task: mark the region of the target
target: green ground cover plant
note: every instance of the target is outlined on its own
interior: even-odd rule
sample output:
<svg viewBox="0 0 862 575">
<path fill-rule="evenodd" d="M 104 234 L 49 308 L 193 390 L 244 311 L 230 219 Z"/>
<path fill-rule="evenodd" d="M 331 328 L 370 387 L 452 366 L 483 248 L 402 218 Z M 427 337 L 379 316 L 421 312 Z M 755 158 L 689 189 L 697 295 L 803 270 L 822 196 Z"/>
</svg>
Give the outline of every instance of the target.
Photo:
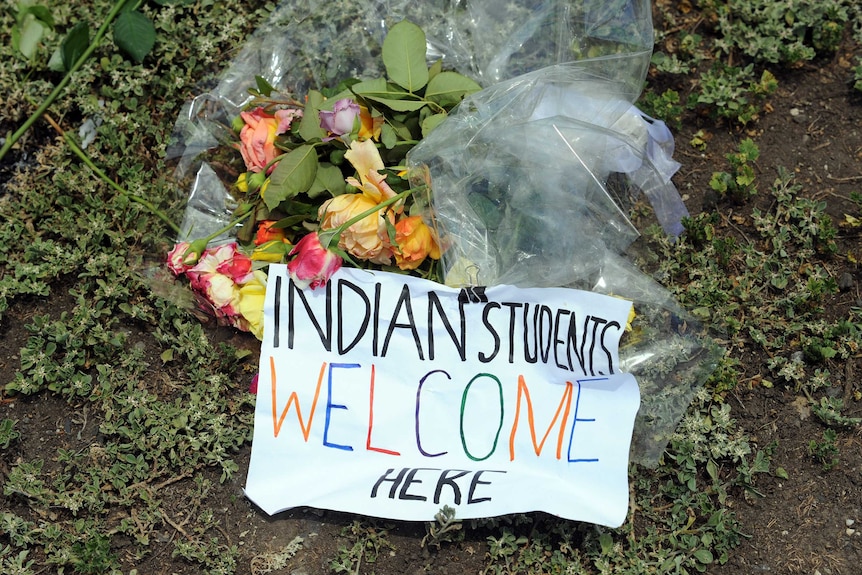
<svg viewBox="0 0 862 575">
<path fill-rule="evenodd" d="M 153 26 L 152 46 L 124 47 L 112 24 L 118 4 L 104 0 L 50 6 L 23 0 L 4 0 L 0 18 L 0 92 L 5 102 L 0 118 L 6 148 L 0 179 L 0 320 L 4 333 L 2 406 L 48 405 L 69 416 L 37 426 L 32 420 L 0 415 L 0 572 L 27 575 L 42 573 L 136 573 L 140 564 L 164 566 L 167 573 L 273 573 L 314 555 L 321 572 L 404 572 L 386 564 L 408 547 L 391 524 L 352 517 L 336 524 L 329 545 L 291 534 L 288 543 L 270 549 L 242 547 L 244 525 L 234 529 L 222 519 L 224 507 L 240 498 L 240 456 L 250 445 L 254 399 L 247 387 L 257 368 L 253 352 L 194 316 L 189 291 L 170 282 L 162 257 L 174 238 L 169 222 L 180 220 L 185 194 L 164 158 L 181 104 L 201 91 L 274 5 L 264 2 L 193 0 L 128 3 L 139 27 Z M 416 570 L 455 550 L 487 573 L 720 573 L 750 534 L 739 518 L 740 502 L 768 499 L 765 485 L 797 474 L 772 463 L 782 446 L 760 440 L 739 424 L 735 396 L 746 389 L 779 390 L 801 399 L 816 423 L 803 446 L 817 473 L 837 474 L 859 429 L 859 387 L 838 388 L 839 370 L 859 356 L 862 328 L 860 306 L 829 307 L 842 290 L 836 268 L 854 263 L 845 239 L 862 216 L 858 195 L 842 203 L 845 220 L 834 217 L 836 197 L 814 188 L 792 169 L 765 170 L 760 124 L 782 85 L 781 76 L 800 64 L 836 51 L 844 38 L 860 40 L 859 7 L 850 2 L 700 2 L 705 26 L 687 26 L 682 12 L 662 6 L 654 68 L 644 98 L 644 110 L 697 138 L 696 150 L 678 138 L 678 150 L 717 157 L 687 194 L 717 193 L 716 208 L 693 213 L 679 242 L 670 242 L 654 230 L 646 230 L 639 261 L 699 319 L 712 325 L 727 353 L 682 420 L 656 470 L 632 464 L 630 518 L 615 531 L 534 514 L 464 522 L 445 509 L 416 536 Z M 862 65 L 845 70 L 847 90 L 860 89 Z M 82 23 L 91 31 L 108 25 L 99 42 L 81 42 Z M 707 134 L 729 131 L 732 144 L 719 151 Z M 33 115 L 65 78 L 66 83 L 41 114 Z M 37 118 L 13 141 L 12 136 L 31 116 Z M 78 132 L 91 119 L 91 139 Z M 41 453 L 33 454 L 40 437 L 47 437 Z"/>
</svg>

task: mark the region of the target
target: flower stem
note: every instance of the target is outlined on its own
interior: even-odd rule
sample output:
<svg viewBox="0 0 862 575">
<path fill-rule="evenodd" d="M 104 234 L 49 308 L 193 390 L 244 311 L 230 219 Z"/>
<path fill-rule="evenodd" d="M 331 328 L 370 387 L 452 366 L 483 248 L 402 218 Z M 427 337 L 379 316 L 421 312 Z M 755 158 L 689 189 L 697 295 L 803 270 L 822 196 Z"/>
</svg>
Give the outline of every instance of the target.
<svg viewBox="0 0 862 575">
<path fill-rule="evenodd" d="M 248 218 L 254 211 L 254 206 L 249 206 L 247 210 L 238 216 L 224 227 L 221 229 L 211 234 L 202 240 L 207 244 L 219 236 L 234 229 L 239 224 Z"/>
<path fill-rule="evenodd" d="M 382 209 L 399 201 L 424 187 L 424 185 L 415 188 L 411 188 L 381 202 L 375 206 L 353 217 L 336 228 L 326 230 L 319 234 L 321 245 L 329 249 L 332 244 L 337 242 L 341 234 L 354 224 L 377 212 Z"/>
<path fill-rule="evenodd" d="M 105 34 L 110 24 L 117 16 L 128 0 L 118 0 L 114 5 L 87 48 L 74 63 L 54 89 L 31 116 L 21 125 L 17 131 L 7 138 L 0 151 L 0 161 L 9 151 L 13 146 L 46 111 L 61 94 L 70 81 L 72 76 L 86 61 L 98 46 Z"/>
</svg>

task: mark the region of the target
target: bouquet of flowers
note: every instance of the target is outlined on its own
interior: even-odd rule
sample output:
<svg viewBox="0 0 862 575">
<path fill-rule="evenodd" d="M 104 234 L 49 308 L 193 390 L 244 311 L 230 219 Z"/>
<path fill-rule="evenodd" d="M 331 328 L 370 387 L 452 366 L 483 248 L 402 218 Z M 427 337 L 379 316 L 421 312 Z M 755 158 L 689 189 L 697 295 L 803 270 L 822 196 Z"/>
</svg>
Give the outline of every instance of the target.
<svg viewBox="0 0 862 575">
<path fill-rule="evenodd" d="M 404 160 L 408 151 L 435 128 L 464 97 L 480 88 L 476 82 L 454 71 L 443 70 L 441 61 L 427 67 L 425 33 L 407 19 L 391 27 L 381 49 L 386 76 L 368 80 L 349 79 L 334 87 L 309 91 L 303 101 L 276 91 L 263 77 L 257 77 L 252 99 L 231 125 L 236 138 L 229 147 L 237 161 L 241 158 L 245 168 L 237 174 L 232 190 L 236 203 L 233 220 L 225 228 L 206 237 L 177 243 L 168 255 L 168 267 L 176 276 L 185 275 L 202 306 L 222 322 L 261 337 L 266 273 L 262 270 L 270 263 L 286 263 L 295 283 L 313 289 L 323 284 L 346 261 L 355 266 L 416 274 L 438 280 L 435 263 L 441 257 L 441 246 L 431 218 L 428 186 L 420 184 L 412 186 Z M 210 243 L 227 231 L 236 233 L 231 241 L 210 247 Z"/>
</svg>

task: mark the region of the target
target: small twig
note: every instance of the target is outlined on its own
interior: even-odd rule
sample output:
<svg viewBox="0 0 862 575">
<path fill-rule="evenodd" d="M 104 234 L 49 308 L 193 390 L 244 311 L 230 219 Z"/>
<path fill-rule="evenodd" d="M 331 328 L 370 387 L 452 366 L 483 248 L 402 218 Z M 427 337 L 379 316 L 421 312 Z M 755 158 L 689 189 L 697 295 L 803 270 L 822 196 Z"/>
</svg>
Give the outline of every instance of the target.
<svg viewBox="0 0 862 575">
<path fill-rule="evenodd" d="M 182 526 L 173 521 L 170 517 L 167 512 L 163 510 L 162 515 L 166 522 L 170 525 L 177 531 L 183 535 L 184 537 L 189 538 L 189 535 L 185 531 Z"/>
<path fill-rule="evenodd" d="M 846 182 L 862 180 L 862 175 L 845 177 L 834 177 L 830 175 L 827 175 L 827 179 L 838 182 Z"/>
</svg>

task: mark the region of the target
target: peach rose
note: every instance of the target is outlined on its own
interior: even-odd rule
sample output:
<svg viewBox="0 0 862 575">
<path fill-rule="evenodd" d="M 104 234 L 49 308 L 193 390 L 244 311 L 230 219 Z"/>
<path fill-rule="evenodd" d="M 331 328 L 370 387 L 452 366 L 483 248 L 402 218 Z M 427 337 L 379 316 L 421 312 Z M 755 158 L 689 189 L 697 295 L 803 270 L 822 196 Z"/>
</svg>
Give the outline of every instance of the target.
<svg viewBox="0 0 862 575">
<path fill-rule="evenodd" d="M 391 213 L 384 214 L 382 209 L 349 226 L 340 236 L 339 247 L 357 258 L 380 264 L 390 264 L 391 250 L 389 245 L 385 217 L 392 219 Z M 376 206 L 377 202 L 365 194 L 343 194 L 326 201 L 320 208 L 318 213 L 320 218 L 322 230 L 337 228 L 354 217 Z"/>
<path fill-rule="evenodd" d="M 302 116 L 302 110 L 290 109 L 277 110 L 274 115 L 266 113 L 263 108 L 259 107 L 249 112 L 241 112 L 240 116 L 245 124 L 240 131 L 240 142 L 239 149 L 248 170 L 254 172 L 269 171 L 271 162 L 281 153 L 275 146 L 276 136 L 286 132 L 294 119 Z"/>
</svg>

